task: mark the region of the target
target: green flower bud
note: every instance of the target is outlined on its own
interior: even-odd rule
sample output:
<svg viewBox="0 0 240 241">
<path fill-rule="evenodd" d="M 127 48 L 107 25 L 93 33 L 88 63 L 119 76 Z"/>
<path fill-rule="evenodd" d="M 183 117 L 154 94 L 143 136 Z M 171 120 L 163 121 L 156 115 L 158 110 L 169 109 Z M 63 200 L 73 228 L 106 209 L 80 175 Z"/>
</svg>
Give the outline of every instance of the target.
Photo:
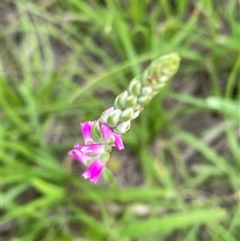
<svg viewBox="0 0 240 241">
<path fill-rule="evenodd" d="M 149 86 L 145 86 L 141 89 L 143 90 L 141 91 L 143 95 L 151 95 L 153 91 L 151 87 Z"/>
<path fill-rule="evenodd" d="M 115 127 L 119 121 L 120 119 L 120 117 L 122 113 L 122 111 L 118 109 L 117 109 L 113 111 L 108 115 L 107 122 L 110 127 Z"/>
<path fill-rule="evenodd" d="M 137 103 L 134 107 L 134 111 L 137 111 L 141 109 L 142 107 L 142 105 L 138 104 Z"/>
<path fill-rule="evenodd" d="M 135 111 L 132 116 L 131 120 L 132 120 L 138 117 L 140 113 L 140 110 L 136 111 Z"/>
<path fill-rule="evenodd" d="M 148 104 L 150 102 L 151 98 L 151 96 L 140 96 L 138 99 L 138 103 L 144 106 Z"/>
<path fill-rule="evenodd" d="M 179 55 L 176 53 L 172 53 L 161 57 L 150 65 L 143 74 L 141 80 L 144 85 L 148 85 L 149 84 L 153 85 L 159 83 L 164 83 L 174 75 L 179 67 L 180 59 Z"/>
<path fill-rule="evenodd" d="M 137 97 L 132 95 L 128 96 L 128 97 L 126 101 L 126 105 L 125 103 L 126 107 L 132 107 L 136 105 L 137 101 Z"/>
<path fill-rule="evenodd" d="M 128 89 L 130 93 L 136 96 L 140 95 L 141 89 L 141 84 L 139 80 L 139 77 L 138 77 L 134 79 L 130 82 L 129 87 Z"/>
<path fill-rule="evenodd" d="M 124 110 L 121 115 L 121 120 L 123 121 L 127 121 L 131 119 L 134 112 L 132 108 L 128 108 Z"/>
<path fill-rule="evenodd" d="M 109 116 L 111 112 L 105 111 L 101 114 L 100 118 L 100 122 L 103 123 L 107 123 L 108 116 Z"/>
<path fill-rule="evenodd" d="M 120 134 L 123 134 L 128 132 L 130 128 L 131 124 L 130 120 L 125 122 L 120 122 L 114 129 L 114 131 Z"/>
<path fill-rule="evenodd" d="M 126 90 L 123 92 L 118 96 L 116 98 L 114 102 L 114 108 L 117 109 L 124 109 L 126 101 L 128 96 L 128 92 Z"/>
</svg>

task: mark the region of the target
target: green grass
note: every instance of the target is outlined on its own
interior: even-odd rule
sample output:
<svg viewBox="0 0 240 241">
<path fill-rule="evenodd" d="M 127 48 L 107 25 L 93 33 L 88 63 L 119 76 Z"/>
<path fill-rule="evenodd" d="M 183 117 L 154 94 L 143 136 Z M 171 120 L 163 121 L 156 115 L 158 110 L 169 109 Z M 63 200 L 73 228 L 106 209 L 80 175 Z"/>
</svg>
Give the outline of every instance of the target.
<svg viewBox="0 0 240 241">
<path fill-rule="evenodd" d="M 5 1 L 3 5 L 3 25 L 1 38 L 2 54 L 1 91 L 1 181 L 3 194 L 1 200 L 2 214 L 2 240 L 21 241 L 45 240 L 68 241 L 74 240 L 105 241 L 163 241 L 167 240 L 196 241 L 239 241 L 239 172 L 240 168 L 239 147 L 239 76 L 240 72 L 239 43 L 240 33 L 237 12 L 237 1 L 232 0 L 219 2 L 215 1 L 168 1 L 164 0 L 152 1 L 99 1 L 62 0 L 40 1 Z M 79 166 L 67 156 L 67 152 L 81 137 L 79 130 L 79 122 L 97 119 L 101 113 L 112 105 L 115 96 L 125 89 L 132 78 L 140 74 L 146 65 L 160 56 L 173 51 L 178 52 L 182 59 L 180 69 L 169 85 L 150 103 L 133 124 L 129 133 L 124 136 L 125 150 L 113 154 L 109 171 L 114 177 L 105 185 L 95 185 L 81 178 Z M 129 163 L 137 164 L 135 176 L 140 176 L 141 185 L 123 178 Z M 122 173 L 122 186 L 115 177 L 120 168 Z"/>
</svg>

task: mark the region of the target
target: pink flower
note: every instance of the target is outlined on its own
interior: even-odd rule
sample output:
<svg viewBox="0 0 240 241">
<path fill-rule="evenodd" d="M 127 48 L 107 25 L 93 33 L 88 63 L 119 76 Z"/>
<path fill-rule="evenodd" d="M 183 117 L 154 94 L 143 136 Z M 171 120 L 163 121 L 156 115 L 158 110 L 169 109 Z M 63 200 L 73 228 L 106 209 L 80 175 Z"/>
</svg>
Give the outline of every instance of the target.
<svg viewBox="0 0 240 241">
<path fill-rule="evenodd" d="M 109 126 L 104 123 L 99 128 L 99 122 L 88 121 L 80 124 L 80 125 L 84 141 L 84 145 L 80 144 L 76 144 L 73 149 L 68 152 L 68 155 L 74 159 L 89 167 L 84 171 L 83 176 L 85 178 L 89 178 L 92 182 L 96 183 L 98 181 L 107 161 L 108 161 L 109 153 L 111 150 L 111 146 L 115 147 L 120 150 L 125 149 L 122 140 L 122 136 L 113 132 Z M 98 142 L 93 138 L 92 133 L 95 123 L 97 127 L 98 127 L 102 141 Z"/>
<path fill-rule="evenodd" d="M 124 146 L 122 140 L 122 136 L 113 132 L 109 126 L 107 124 L 103 123 L 101 126 L 101 130 L 104 140 L 109 144 L 114 147 L 115 147 L 120 150 L 124 149 Z M 95 122 L 89 121 L 85 122 L 80 124 L 82 132 L 85 145 L 92 143 L 96 144 L 98 143 L 94 141 L 92 136 L 91 133 L 94 123 Z"/>
<path fill-rule="evenodd" d="M 85 165 L 86 165 L 93 159 L 91 158 L 99 156 L 104 153 L 105 153 L 105 149 L 103 145 L 101 144 L 94 144 L 84 145 L 79 144 L 75 145 L 74 149 L 68 152 L 68 155 L 72 157 L 74 159 L 84 164 Z"/>
<path fill-rule="evenodd" d="M 82 132 L 85 145 L 90 143 L 94 143 L 94 141 L 92 137 L 91 132 L 94 122 L 92 121 L 86 121 L 88 122 L 80 123 L 80 127 Z"/>
<path fill-rule="evenodd" d="M 122 140 L 122 136 L 113 132 L 108 125 L 104 123 L 103 125 L 102 123 L 101 129 L 103 136 L 106 141 L 111 143 L 112 142 L 113 142 L 112 146 L 118 148 L 116 149 L 120 150 L 124 149 L 124 146 Z"/>
<path fill-rule="evenodd" d="M 82 176 L 86 179 L 89 178 L 92 182 L 97 183 L 97 181 L 98 181 L 103 170 L 105 166 L 105 163 L 101 162 L 101 160 L 97 159 L 83 172 Z"/>
</svg>

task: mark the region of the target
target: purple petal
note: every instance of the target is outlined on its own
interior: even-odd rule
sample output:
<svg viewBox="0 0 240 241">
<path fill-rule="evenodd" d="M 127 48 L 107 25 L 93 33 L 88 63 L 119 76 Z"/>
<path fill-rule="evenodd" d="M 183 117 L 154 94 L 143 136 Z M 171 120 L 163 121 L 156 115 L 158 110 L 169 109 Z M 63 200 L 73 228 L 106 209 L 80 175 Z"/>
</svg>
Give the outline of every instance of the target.
<svg viewBox="0 0 240 241">
<path fill-rule="evenodd" d="M 96 184 L 100 177 L 103 170 L 105 166 L 105 163 L 102 163 L 101 160 L 97 159 L 83 172 L 82 176 L 86 179 L 89 178 L 92 182 Z"/>
<path fill-rule="evenodd" d="M 79 149 L 79 150 L 84 146 L 86 146 L 79 143 L 77 143 L 74 147 L 74 149 Z"/>
<path fill-rule="evenodd" d="M 80 124 L 83 137 L 84 141 L 84 145 L 85 144 L 95 143 L 91 135 L 91 131 L 94 123 L 93 121 L 86 121 L 88 122 L 80 123 Z"/>
<path fill-rule="evenodd" d="M 119 150 L 121 150 L 125 148 L 123 143 L 122 140 L 122 135 L 121 135 L 114 133 L 115 141 L 113 145 L 115 147 Z"/>
<path fill-rule="evenodd" d="M 124 145 L 122 141 L 122 136 L 118 134 L 117 134 L 111 130 L 111 129 L 108 125 L 104 123 L 105 124 L 102 124 L 101 128 L 104 139 L 110 144 L 120 150 L 124 149 Z"/>
<path fill-rule="evenodd" d="M 107 124 L 103 123 L 105 124 L 102 124 L 101 129 L 103 137 L 106 141 L 108 143 L 112 145 L 113 144 L 115 140 L 114 133 Z"/>
<path fill-rule="evenodd" d="M 85 145 L 81 146 L 80 150 L 82 151 L 80 152 L 90 155 L 100 155 L 104 153 L 105 151 L 104 145 L 100 144 L 88 144 L 90 145 Z"/>
<path fill-rule="evenodd" d="M 87 165 L 87 161 L 88 162 L 93 158 L 87 154 L 82 153 L 81 151 L 77 149 L 74 149 L 68 152 L 68 154 L 69 156 L 78 161 L 84 164 L 85 165 Z"/>
</svg>

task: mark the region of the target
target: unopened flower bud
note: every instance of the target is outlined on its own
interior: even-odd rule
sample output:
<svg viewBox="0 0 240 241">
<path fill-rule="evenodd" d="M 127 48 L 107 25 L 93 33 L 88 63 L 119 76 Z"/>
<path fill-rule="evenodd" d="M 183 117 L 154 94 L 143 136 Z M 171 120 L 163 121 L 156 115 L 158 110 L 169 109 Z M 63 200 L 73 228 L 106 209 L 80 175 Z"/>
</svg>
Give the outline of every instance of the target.
<svg viewBox="0 0 240 241">
<path fill-rule="evenodd" d="M 134 112 L 132 108 L 128 108 L 124 110 L 121 115 L 121 120 L 123 121 L 127 121 L 131 119 Z"/>
<path fill-rule="evenodd" d="M 137 111 L 141 109 L 142 107 L 142 105 L 138 104 L 137 103 L 134 107 L 134 111 Z"/>
<path fill-rule="evenodd" d="M 148 104 L 151 99 L 151 97 L 149 96 L 140 96 L 138 99 L 138 103 L 144 106 Z"/>
<path fill-rule="evenodd" d="M 149 86 L 145 86 L 141 89 L 143 90 L 141 91 L 143 95 L 151 95 L 153 91 L 151 87 Z"/>
<path fill-rule="evenodd" d="M 111 127 L 115 127 L 119 121 L 120 119 L 120 117 L 122 113 L 122 111 L 118 109 L 117 109 L 113 111 L 108 115 L 107 121 L 106 123 Z"/>
<path fill-rule="evenodd" d="M 140 113 L 140 110 L 136 111 L 135 111 L 132 116 L 131 120 L 132 120 L 138 117 Z"/>
<path fill-rule="evenodd" d="M 136 78 L 132 80 L 129 85 L 129 89 L 128 87 L 130 93 L 136 96 L 140 95 L 141 89 L 141 84 L 139 80 L 139 78 Z"/>
<path fill-rule="evenodd" d="M 114 105 L 115 109 L 124 109 L 126 101 L 128 96 L 128 92 L 126 90 L 123 92 L 118 96 L 116 98 L 114 102 Z"/>
<path fill-rule="evenodd" d="M 107 123 L 108 116 L 111 114 L 114 109 L 113 107 L 112 107 L 108 109 L 101 114 L 100 118 L 100 122 L 103 123 Z"/>
<path fill-rule="evenodd" d="M 128 97 L 126 101 L 126 107 L 132 107 L 136 105 L 137 101 L 137 97 L 132 95 L 128 96 Z"/>
<path fill-rule="evenodd" d="M 117 133 L 122 134 L 127 133 L 129 131 L 131 124 L 131 122 L 129 121 L 125 121 L 127 122 L 120 122 L 114 129 Z"/>
</svg>

